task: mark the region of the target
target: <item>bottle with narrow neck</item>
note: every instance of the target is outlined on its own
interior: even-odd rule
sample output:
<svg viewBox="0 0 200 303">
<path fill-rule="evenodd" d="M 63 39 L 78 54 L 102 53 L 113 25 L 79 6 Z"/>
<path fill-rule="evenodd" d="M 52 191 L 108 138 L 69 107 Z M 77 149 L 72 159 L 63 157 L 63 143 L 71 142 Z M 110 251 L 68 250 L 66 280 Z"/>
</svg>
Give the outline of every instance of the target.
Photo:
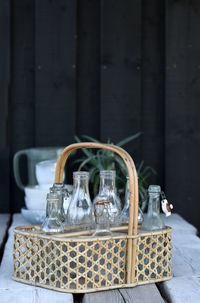
<svg viewBox="0 0 200 303">
<path fill-rule="evenodd" d="M 55 193 L 57 194 L 59 199 L 58 204 L 58 214 L 60 218 L 60 219 L 63 223 L 65 220 L 65 213 L 63 205 L 64 201 L 64 197 L 66 194 L 65 190 L 64 192 L 64 187 L 63 183 L 54 183 L 52 187 L 50 188 L 50 192 Z"/>
<path fill-rule="evenodd" d="M 160 215 L 160 198 L 161 190 L 160 186 L 156 185 L 150 185 L 148 189 L 148 209 L 147 214 L 144 219 L 144 221 L 142 225 L 142 229 L 147 230 L 153 231 L 154 230 L 164 229 L 165 227 L 165 225 Z"/>
<path fill-rule="evenodd" d="M 110 202 L 108 201 L 97 201 L 94 206 L 94 211 L 96 227 L 95 231 L 93 235 L 94 236 L 111 236 L 112 234 L 110 230 L 110 219 L 108 209 L 109 211 L 109 206 Z"/>
<path fill-rule="evenodd" d="M 121 213 L 121 218 L 122 224 L 128 224 L 129 220 L 129 177 L 127 176 L 126 188 L 125 193 L 125 201 L 124 206 Z M 144 219 L 143 213 L 139 206 L 138 207 L 138 224 L 140 227 Z"/>
<path fill-rule="evenodd" d="M 115 185 L 116 171 L 112 170 L 102 170 L 104 171 L 100 171 L 100 184 L 99 191 L 98 195 L 94 199 L 93 203 L 95 203 L 100 200 L 109 201 L 110 203 L 108 208 L 108 212 L 110 217 L 110 221 L 113 226 L 117 226 L 121 223 L 120 219 L 121 207 L 121 202 L 119 197 L 117 193 Z"/>
<path fill-rule="evenodd" d="M 81 223 L 86 227 L 84 228 L 90 228 L 93 222 L 93 208 L 90 197 L 88 185 L 89 177 L 89 173 L 84 171 L 73 172 L 73 192 L 72 196 L 67 213 L 67 224 L 70 225 Z"/>
<path fill-rule="evenodd" d="M 46 215 L 45 221 L 43 223 L 41 228 L 42 230 L 43 231 L 47 233 L 60 233 L 64 232 L 64 227 L 61 220 L 60 219 L 59 213 L 58 211 L 59 197 L 56 193 L 48 193 L 47 196 Z"/>
</svg>

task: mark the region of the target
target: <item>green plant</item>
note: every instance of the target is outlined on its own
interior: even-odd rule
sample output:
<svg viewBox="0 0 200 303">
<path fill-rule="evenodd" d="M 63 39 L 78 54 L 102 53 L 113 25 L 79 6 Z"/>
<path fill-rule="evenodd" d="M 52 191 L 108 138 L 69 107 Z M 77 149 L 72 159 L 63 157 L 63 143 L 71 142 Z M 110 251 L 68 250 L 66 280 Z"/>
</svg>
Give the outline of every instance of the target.
<svg viewBox="0 0 200 303">
<path fill-rule="evenodd" d="M 126 181 L 127 171 L 126 167 L 123 161 L 117 154 L 105 149 L 93 150 L 95 149 L 88 149 L 82 148 L 83 156 L 73 162 L 79 164 L 78 170 L 83 170 L 89 171 L 90 175 L 90 182 L 92 185 L 93 195 L 96 196 L 98 192 L 99 184 L 99 170 L 109 170 L 116 169 L 116 185 L 117 189 L 120 194 L 124 194 L 126 185 Z M 142 161 L 138 163 L 137 162 L 136 167 L 138 175 L 139 192 L 139 196 L 140 204 L 143 211 L 147 203 L 145 202 L 146 194 L 147 180 L 151 174 L 156 172 L 152 168 L 148 166 L 144 166 L 144 161 Z M 116 144 L 114 144 L 121 147 L 134 140 L 138 138 L 141 134 L 141 131 L 135 134 L 124 139 Z M 86 135 L 83 135 L 82 138 L 94 142 L 101 142 L 96 139 Z M 82 142 L 79 137 L 75 136 L 75 140 L 78 142 Z M 109 138 L 106 143 L 111 144 L 111 140 Z"/>
</svg>

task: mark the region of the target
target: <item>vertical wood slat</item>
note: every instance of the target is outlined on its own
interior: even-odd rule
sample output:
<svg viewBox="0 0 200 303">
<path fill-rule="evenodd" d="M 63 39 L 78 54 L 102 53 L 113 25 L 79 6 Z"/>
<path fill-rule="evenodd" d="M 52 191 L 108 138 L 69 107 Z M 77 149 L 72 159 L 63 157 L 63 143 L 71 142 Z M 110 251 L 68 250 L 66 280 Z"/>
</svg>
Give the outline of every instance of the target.
<svg viewBox="0 0 200 303">
<path fill-rule="evenodd" d="M 167 27 L 166 38 L 166 132 L 166 143 L 165 141 L 166 153 L 165 163 L 166 171 L 166 189 L 169 199 L 173 200 L 177 211 L 199 228 L 200 228 L 199 219 L 199 202 L 200 196 L 198 184 L 198 174 L 200 170 L 199 154 L 200 152 L 200 142 L 199 138 L 200 130 L 200 118 L 199 120 L 200 104 L 199 100 L 200 92 L 200 41 L 196 35 L 200 30 L 200 6 L 198 0 L 191 1 L 185 0 L 180 2 L 170 0 L 166 2 L 167 4 L 167 18 L 166 23 Z"/>
<path fill-rule="evenodd" d="M 14 0 L 10 3 L 12 4 L 11 15 L 12 19 L 11 26 L 11 91 L 11 101 L 9 105 L 9 141 L 11 153 L 10 163 L 12 163 L 13 154 L 18 150 L 34 146 L 34 139 L 35 135 L 34 128 L 34 114 L 35 110 L 34 99 L 34 0 Z M 11 211 L 14 212 L 19 211 L 24 204 L 23 201 L 23 192 L 18 189 L 15 183 L 12 170 L 11 171 L 11 195 L 10 199 L 11 207 Z"/>
<path fill-rule="evenodd" d="M 34 146 L 34 0 L 14 0 L 12 3 L 12 38 L 11 69 L 12 76 L 11 79 L 11 104 L 10 109 L 11 113 L 10 118 L 10 140 L 11 148 L 13 153 L 20 149 L 30 146 Z"/>
<path fill-rule="evenodd" d="M 77 4 L 77 68 L 76 81 L 77 85 L 76 90 L 77 98 L 76 121 L 76 134 L 81 135 L 86 134 L 99 139 L 100 133 L 100 0 L 79 0 Z"/>
<path fill-rule="evenodd" d="M 145 165 L 149 165 L 156 170 L 157 174 L 151 176 L 151 180 L 152 184 L 156 182 L 162 186 L 164 185 L 164 126 L 165 122 L 164 111 L 164 71 L 165 33 L 165 21 L 164 16 L 165 12 L 164 1 L 157 0 L 155 1 L 144 1 L 142 3 L 142 48 L 141 52 L 142 54 L 141 99 L 141 130 L 142 132 L 140 149 L 142 152 L 142 158 L 145 162 Z"/>
<path fill-rule="evenodd" d="M 8 97 L 9 81 L 10 51 L 10 6 L 9 1 L 1 1 L 0 4 L 0 46 L 1 44 L 0 51 L 0 84 L 1 82 L 0 98 L 1 102 L 0 103 L 0 148 L 3 148 L 7 146 L 8 142 L 7 134 L 8 104 Z"/>
<path fill-rule="evenodd" d="M 9 1 L 1 1 L 0 4 L 0 58 L 0 81 L 1 85 L 0 94 L 0 166 L 1 170 L 0 177 L 0 197 L 1 195 L 0 210 L 2 212 L 9 212 L 9 206 L 10 180 L 9 157 L 8 134 L 8 113 L 9 83 L 10 51 L 10 5 Z"/>
<path fill-rule="evenodd" d="M 141 1 L 137 1 L 127 0 L 126 3 L 120 0 L 102 1 L 101 12 L 101 138 L 103 142 L 110 137 L 115 143 L 121 139 L 139 131 L 140 129 L 140 107 L 141 91 L 140 80 L 141 58 Z M 134 156 L 135 159 L 139 144 L 139 139 L 130 145 L 129 152 L 132 153 L 135 151 Z"/>
<path fill-rule="evenodd" d="M 36 130 L 35 141 L 37 146 L 67 145 L 72 142 L 75 130 L 75 115 L 76 111 L 75 96 L 76 57 L 76 1 L 72 0 L 67 1 L 63 0 L 58 1 L 54 0 L 50 1 L 46 0 L 41 1 L 36 0 L 36 13 L 35 18 L 36 22 L 35 33 L 35 95 L 35 107 L 36 111 L 35 116 L 35 132 Z"/>
</svg>

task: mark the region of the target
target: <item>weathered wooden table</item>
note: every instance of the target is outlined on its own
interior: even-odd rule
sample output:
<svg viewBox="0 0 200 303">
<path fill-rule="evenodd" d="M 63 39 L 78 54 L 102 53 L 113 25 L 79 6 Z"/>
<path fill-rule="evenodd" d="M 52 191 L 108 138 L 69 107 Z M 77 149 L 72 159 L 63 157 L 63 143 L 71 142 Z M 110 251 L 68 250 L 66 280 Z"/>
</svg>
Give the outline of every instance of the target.
<svg viewBox="0 0 200 303">
<path fill-rule="evenodd" d="M 174 214 L 164 221 L 173 228 L 173 279 L 165 282 L 140 286 L 133 288 L 121 289 L 87 294 L 75 296 L 71 294 L 57 292 L 16 282 L 12 280 L 13 266 L 12 251 L 13 247 L 13 228 L 18 225 L 25 225 L 30 224 L 19 214 L 15 214 L 12 218 L 12 222 L 10 226 L 10 216 L 7 214 L 0 214 L 0 250 L 3 256 L 0 268 L 0 303 L 14 302 L 17 303 L 25 302 L 62 303 L 81 302 L 86 303 L 93 302 L 97 303 L 104 302 L 128 303 L 132 302 L 137 303 L 157 303 L 170 302 L 175 303 L 196 302 L 200 302 L 200 240 L 197 236 L 196 228 L 191 225 L 178 215 Z M 6 235 L 8 229 L 8 238 Z"/>
</svg>

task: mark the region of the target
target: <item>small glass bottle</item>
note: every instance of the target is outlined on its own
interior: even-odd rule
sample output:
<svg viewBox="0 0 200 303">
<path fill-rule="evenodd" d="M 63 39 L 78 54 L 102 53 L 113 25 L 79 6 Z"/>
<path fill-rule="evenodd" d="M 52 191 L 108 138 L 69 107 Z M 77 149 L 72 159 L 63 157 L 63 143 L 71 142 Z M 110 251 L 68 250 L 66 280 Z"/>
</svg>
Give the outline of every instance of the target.
<svg viewBox="0 0 200 303">
<path fill-rule="evenodd" d="M 100 184 L 99 191 L 98 195 L 94 198 L 93 203 L 94 204 L 98 201 L 102 200 L 110 202 L 108 210 L 110 218 L 110 223 L 114 226 L 119 226 L 121 222 L 120 220 L 121 208 L 121 202 L 116 190 L 115 184 L 116 172 L 115 170 L 104 170 L 100 171 Z"/>
<path fill-rule="evenodd" d="M 142 229 L 145 230 L 151 231 L 155 230 L 164 229 L 165 227 L 165 225 L 160 215 L 160 198 L 161 190 L 160 186 L 156 185 L 150 185 L 148 189 L 148 209 L 147 214 L 145 217 L 142 225 Z"/>
<path fill-rule="evenodd" d="M 66 217 L 67 215 L 67 213 L 69 205 L 71 200 L 73 188 L 73 186 L 65 184 L 63 185 L 64 195 L 64 201 L 63 206 L 65 213 Z"/>
<path fill-rule="evenodd" d="M 97 201 L 94 206 L 94 212 L 96 227 L 96 229 L 93 235 L 94 236 L 111 236 L 112 234 L 110 230 L 110 225 L 109 218 L 110 220 L 109 211 L 109 206 L 110 202 L 108 201 Z"/>
<path fill-rule="evenodd" d="M 51 186 L 50 191 L 51 193 L 55 193 L 57 194 L 59 199 L 58 204 L 58 213 L 59 217 L 62 222 L 65 222 L 65 213 L 63 205 L 64 201 L 64 196 L 67 194 L 65 190 L 64 189 L 63 183 L 54 183 L 52 187 Z"/>
<path fill-rule="evenodd" d="M 46 215 L 45 221 L 43 223 L 41 228 L 42 230 L 43 231 L 47 233 L 60 233 L 64 232 L 64 227 L 60 219 L 60 217 L 58 211 L 59 198 L 57 194 L 55 193 L 48 193 L 47 196 Z"/>
<path fill-rule="evenodd" d="M 88 185 L 89 177 L 89 173 L 85 171 L 76 171 L 78 172 L 73 172 L 73 191 L 71 200 L 68 208 L 67 215 L 67 225 L 71 225 L 80 223 L 84 225 L 86 229 L 91 227 L 93 223 L 93 206 L 91 202 Z"/>
<path fill-rule="evenodd" d="M 128 224 L 129 220 L 129 178 L 127 175 L 126 179 L 127 178 L 125 194 L 125 200 L 124 207 L 121 213 L 121 219 L 122 223 L 127 224 Z M 138 207 L 138 225 L 140 226 L 142 223 L 144 219 L 143 213 L 139 206 Z"/>
</svg>

